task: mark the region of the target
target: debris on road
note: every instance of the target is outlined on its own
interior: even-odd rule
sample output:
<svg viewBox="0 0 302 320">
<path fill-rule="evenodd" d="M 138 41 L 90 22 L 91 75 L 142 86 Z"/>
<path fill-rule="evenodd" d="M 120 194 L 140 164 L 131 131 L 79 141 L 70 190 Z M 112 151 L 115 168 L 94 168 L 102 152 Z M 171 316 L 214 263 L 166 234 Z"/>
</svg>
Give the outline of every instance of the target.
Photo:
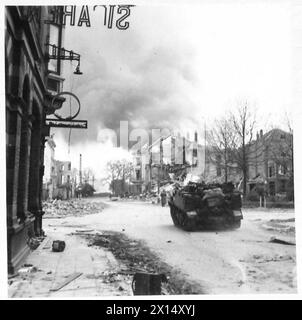
<svg viewBox="0 0 302 320">
<path fill-rule="evenodd" d="M 37 270 L 37 268 L 32 265 L 24 264 L 26 265 L 24 265 L 18 270 L 18 274 L 22 276 L 22 275 L 27 274 L 34 272 L 38 271 Z"/>
<path fill-rule="evenodd" d="M 70 283 L 71 282 L 82 275 L 84 273 L 80 272 L 76 272 L 68 276 L 66 280 L 61 283 L 57 285 L 53 288 L 50 289 L 50 291 L 57 291 L 59 290 Z"/>
<path fill-rule="evenodd" d="M 273 236 L 273 237 L 270 238 L 269 242 L 274 243 L 276 243 L 286 245 L 297 245 L 293 242 L 292 242 L 285 240 L 277 238 Z"/>
<path fill-rule="evenodd" d="M 130 239 L 123 233 L 111 231 L 102 231 L 102 234 L 94 234 L 96 235 L 86 234 L 81 235 L 89 241 L 88 246 L 98 246 L 110 251 L 115 257 L 121 263 L 123 267 L 110 275 L 106 281 L 117 281 L 117 275 L 126 277 L 137 273 L 158 274 L 164 274 L 166 279 L 170 281 L 162 283 L 162 294 L 201 294 L 205 293 L 201 285 L 190 280 L 178 270 L 175 269 L 166 263 L 161 261 L 159 257 L 150 250 L 142 241 L 138 240 Z"/>
<path fill-rule="evenodd" d="M 134 295 L 161 295 L 161 291 L 162 282 L 167 282 L 167 278 L 164 274 L 142 273 L 136 273 L 133 277 L 132 288 Z"/>
<path fill-rule="evenodd" d="M 105 204 L 101 202 L 91 201 L 86 201 L 82 199 L 74 199 L 70 200 L 49 200 L 43 202 L 43 209 L 45 212 L 43 218 L 60 218 L 70 216 L 82 216 L 91 214 L 95 214 L 101 212 L 105 208 Z"/>
<path fill-rule="evenodd" d="M 54 242 L 53 240 L 52 247 L 52 251 L 55 252 L 60 252 L 64 251 L 66 245 L 64 241 L 59 240 L 55 240 Z"/>
<path fill-rule="evenodd" d="M 31 250 L 33 250 L 37 249 L 42 242 L 45 238 L 44 236 L 40 237 L 30 237 L 27 242 L 27 243 Z"/>
</svg>

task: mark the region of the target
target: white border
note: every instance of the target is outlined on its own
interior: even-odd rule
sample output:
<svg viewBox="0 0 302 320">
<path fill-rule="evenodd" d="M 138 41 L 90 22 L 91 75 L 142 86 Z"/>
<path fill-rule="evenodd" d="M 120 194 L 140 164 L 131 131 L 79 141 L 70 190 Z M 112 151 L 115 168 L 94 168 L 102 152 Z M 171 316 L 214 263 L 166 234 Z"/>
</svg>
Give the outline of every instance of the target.
<svg viewBox="0 0 302 320">
<path fill-rule="evenodd" d="M 298 0 L 213 0 L 189 0 L 191 1 L 179 0 L 175 1 L 169 0 L 153 0 L 152 5 L 175 5 L 183 3 L 197 4 L 202 2 L 219 3 L 234 3 L 267 2 L 265 3 L 289 2 L 300 7 L 301 16 L 298 14 L 293 22 L 299 25 L 293 30 L 294 35 L 293 44 L 294 48 L 293 65 L 293 103 L 295 115 L 294 128 L 294 146 L 295 186 L 295 196 L 296 228 L 297 270 L 298 294 L 250 294 L 242 295 L 238 294 L 230 295 L 202 295 L 164 296 L 140 297 L 136 296 L 124 297 L 84 297 L 79 299 L 86 300 L 130 300 L 142 300 L 157 299 L 176 300 L 180 299 L 189 300 L 221 300 L 225 299 L 236 300 L 246 300 L 250 299 L 265 300 L 269 299 L 278 300 L 300 300 L 302 297 L 301 291 L 302 285 L 302 229 L 302 198 L 300 195 L 302 191 L 302 158 L 300 137 L 302 136 L 302 74 L 301 70 L 302 50 L 302 29 L 302 3 Z M 0 14 L 3 19 L 1 25 L 1 39 L 2 49 L 0 54 L 1 94 L 1 111 L 0 124 L 2 132 L 0 136 L 0 144 L 2 151 L 0 154 L 1 172 L 0 199 L 0 252 L 1 256 L 0 261 L 0 299 L 7 299 L 7 254 L 6 223 L 5 164 L 5 117 L 4 62 L 4 9 L 5 5 L 49 5 L 49 1 L 36 1 L 29 3 L 25 1 L 8 1 L 0 5 Z M 150 1 L 142 0 L 138 1 L 128 0 L 102 0 L 101 2 L 93 1 L 76 1 L 76 0 L 57 3 L 61 5 L 66 5 L 70 4 L 77 5 L 87 4 L 91 5 L 98 4 L 123 4 L 150 5 Z M 77 300 L 80 298 L 64 298 L 61 300 Z M 49 300 L 58 298 L 39 298 L 39 300 Z M 20 299 L 23 300 L 31 300 L 29 299 Z"/>
</svg>

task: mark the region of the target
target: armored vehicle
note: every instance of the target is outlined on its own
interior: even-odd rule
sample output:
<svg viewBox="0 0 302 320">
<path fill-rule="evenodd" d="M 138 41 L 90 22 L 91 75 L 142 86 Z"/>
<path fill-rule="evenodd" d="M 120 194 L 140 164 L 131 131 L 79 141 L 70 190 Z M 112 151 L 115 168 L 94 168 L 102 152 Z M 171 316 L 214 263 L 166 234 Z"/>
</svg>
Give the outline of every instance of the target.
<svg viewBox="0 0 302 320">
<path fill-rule="evenodd" d="M 191 182 L 184 187 L 176 186 L 174 189 L 168 202 L 170 207 L 170 212 L 174 225 L 188 231 L 204 229 L 239 228 L 241 225 L 241 221 L 243 218 L 241 210 L 242 204 L 241 197 L 241 193 L 235 189 L 233 183 L 216 184 L 194 183 Z"/>
</svg>

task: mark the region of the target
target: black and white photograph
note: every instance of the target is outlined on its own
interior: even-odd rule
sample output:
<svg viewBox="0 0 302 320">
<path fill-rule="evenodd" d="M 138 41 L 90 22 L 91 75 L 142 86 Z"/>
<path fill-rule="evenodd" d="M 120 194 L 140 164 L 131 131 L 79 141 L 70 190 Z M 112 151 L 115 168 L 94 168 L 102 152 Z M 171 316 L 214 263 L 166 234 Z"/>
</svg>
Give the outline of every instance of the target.
<svg viewBox="0 0 302 320">
<path fill-rule="evenodd" d="M 299 234 L 299 190 L 302 186 L 299 176 L 299 143 L 302 114 L 299 100 L 302 96 L 302 2 L 292 0 L 116 1 L 99 1 L 57 5 L 48 2 L 27 4 L 5 3 L 2 7 L 2 47 L 1 98 L 4 106 L 1 127 L 2 165 L 1 276 L 4 280 L 6 299 L 154 298 L 211 297 L 255 297 L 263 295 L 283 297 L 299 295 L 299 252 L 301 245 Z M 177 313 L 194 316 L 194 306 L 188 304 Z M 122 314 L 123 310 L 111 309 L 106 314 Z M 140 311 L 134 308 L 132 316 L 136 317 Z"/>
</svg>

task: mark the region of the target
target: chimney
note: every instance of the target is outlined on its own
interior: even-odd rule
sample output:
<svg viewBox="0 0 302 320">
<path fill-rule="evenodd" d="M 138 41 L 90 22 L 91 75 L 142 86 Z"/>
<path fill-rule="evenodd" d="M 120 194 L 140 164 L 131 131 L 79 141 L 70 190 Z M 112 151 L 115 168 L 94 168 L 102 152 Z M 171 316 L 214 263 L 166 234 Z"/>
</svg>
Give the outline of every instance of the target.
<svg viewBox="0 0 302 320">
<path fill-rule="evenodd" d="M 260 138 L 263 138 L 263 130 L 261 128 L 260 133 Z"/>
</svg>

